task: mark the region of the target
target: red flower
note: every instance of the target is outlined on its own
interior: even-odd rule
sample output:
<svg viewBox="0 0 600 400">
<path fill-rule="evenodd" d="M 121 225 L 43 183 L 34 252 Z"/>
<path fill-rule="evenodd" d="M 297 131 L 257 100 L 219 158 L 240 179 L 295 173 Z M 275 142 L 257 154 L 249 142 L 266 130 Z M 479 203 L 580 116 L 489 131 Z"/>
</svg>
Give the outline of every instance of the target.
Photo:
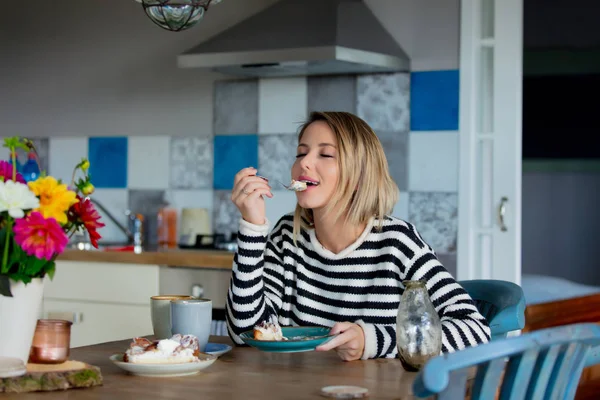
<svg viewBox="0 0 600 400">
<path fill-rule="evenodd" d="M 98 248 L 98 240 L 102 237 L 97 231 L 97 229 L 104 227 L 104 223 L 99 222 L 100 215 L 89 198 L 82 199 L 78 194 L 77 198 L 79 201 L 71 206 L 69 213 L 69 220 L 77 226 L 83 225 L 89 234 L 91 244 L 96 248 Z"/>
<path fill-rule="evenodd" d="M 13 166 L 9 163 L 5 161 L 0 161 L 0 176 L 4 181 L 11 180 L 12 180 L 13 174 Z M 16 175 L 16 182 L 26 184 L 26 182 L 21 174 L 17 172 Z"/>
<path fill-rule="evenodd" d="M 17 219 L 14 228 L 16 242 L 28 255 L 32 255 L 39 259 L 51 260 L 54 255 L 62 253 L 68 242 L 68 238 L 60 226 L 54 218 L 45 219 L 41 213 L 34 211 L 24 218 Z"/>
</svg>

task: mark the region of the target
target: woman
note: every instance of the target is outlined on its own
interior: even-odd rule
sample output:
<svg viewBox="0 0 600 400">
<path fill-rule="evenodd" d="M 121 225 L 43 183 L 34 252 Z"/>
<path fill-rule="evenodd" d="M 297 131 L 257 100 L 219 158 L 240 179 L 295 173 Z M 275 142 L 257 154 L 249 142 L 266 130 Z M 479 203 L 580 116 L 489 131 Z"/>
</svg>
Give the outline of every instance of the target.
<svg viewBox="0 0 600 400">
<path fill-rule="evenodd" d="M 489 341 L 490 333 L 486 320 L 477 310 L 468 294 L 440 264 L 434 253 L 410 223 L 388 216 L 398 198 L 398 189 L 391 178 L 382 146 L 373 130 L 361 119 L 349 113 L 339 112 L 314 112 L 300 129 L 296 160 L 291 171 L 292 179 L 308 181 L 307 189 L 298 193 L 295 214 L 282 217 L 269 235 L 269 223 L 266 219 L 264 196 L 273 197 L 269 183 L 257 176 L 254 168 L 244 168 L 235 177 L 232 200 L 241 212 L 238 241 L 227 302 L 227 322 L 230 336 L 236 343 L 241 344 L 240 334 L 275 316 L 281 325 L 314 325 L 332 327 L 331 334 L 340 334 L 316 349 L 321 352 L 334 349 L 343 360 L 396 357 L 396 314 L 403 289 L 402 280 L 426 280 L 429 294 L 443 324 L 443 353 Z"/>
</svg>

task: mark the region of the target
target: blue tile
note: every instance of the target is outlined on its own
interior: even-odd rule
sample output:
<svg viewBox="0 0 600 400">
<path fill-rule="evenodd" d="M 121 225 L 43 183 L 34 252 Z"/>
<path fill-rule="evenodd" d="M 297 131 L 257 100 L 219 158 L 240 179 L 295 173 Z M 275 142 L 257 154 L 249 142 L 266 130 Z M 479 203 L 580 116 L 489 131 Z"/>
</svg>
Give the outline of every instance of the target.
<svg viewBox="0 0 600 400">
<path fill-rule="evenodd" d="M 214 136 L 214 167 L 213 188 L 219 190 L 229 190 L 233 188 L 233 182 L 235 174 L 243 168 L 252 166 L 258 169 L 258 135 L 237 135 L 231 136 Z"/>
<path fill-rule="evenodd" d="M 90 161 L 90 172 L 93 185 L 98 188 L 127 188 L 127 167 L 128 141 L 127 137 L 90 137 L 88 147 L 88 157 Z"/>
<path fill-rule="evenodd" d="M 411 74 L 411 131 L 425 131 L 458 130 L 459 122 L 459 70 L 445 70 L 439 71 L 415 72 Z"/>
</svg>

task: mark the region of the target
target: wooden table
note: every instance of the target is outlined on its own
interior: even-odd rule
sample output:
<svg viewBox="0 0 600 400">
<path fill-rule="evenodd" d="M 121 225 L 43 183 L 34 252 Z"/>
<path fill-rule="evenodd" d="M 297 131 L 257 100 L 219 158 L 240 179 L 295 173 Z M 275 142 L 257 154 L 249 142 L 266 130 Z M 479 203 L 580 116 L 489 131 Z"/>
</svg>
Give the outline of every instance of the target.
<svg viewBox="0 0 600 400">
<path fill-rule="evenodd" d="M 416 374 L 405 372 L 398 359 L 381 359 L 347 362 L 341 361 L 334 351 L 277 354 L 264 352 L 248 347 L 235 347 L 209 367 L 192 376 L 168 378 L 151 378 L 128 375 L 109 360 L 110 355 L 124 351 L 131 340 L 126 340 L 72 349 L 70 358 L 100 367 L 104 380 L 104 385 L 95 388 L 75 389 L 59 392 L 16 394 L 2 394 L 2 400 L 9 399 L 108 399 L 112 400 L 129 399 L 259 399 L 263 400 L 278 399 L 318 399 L 321 387 L 333 385 L 353 385 L 369 388 L 371 399 L 413 399 L 411 387 Z M 211 337 L 211 342 L 232 343 L 228 337 Z"/>
</svg>

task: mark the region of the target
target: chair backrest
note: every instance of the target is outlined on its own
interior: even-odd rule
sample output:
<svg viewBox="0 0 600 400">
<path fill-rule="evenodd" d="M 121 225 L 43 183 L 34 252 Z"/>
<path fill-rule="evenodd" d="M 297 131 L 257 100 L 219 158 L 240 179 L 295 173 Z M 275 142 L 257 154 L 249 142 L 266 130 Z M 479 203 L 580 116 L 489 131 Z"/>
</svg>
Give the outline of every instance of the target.
<svg viewBox="0 0 600 400">
<path fill-rule="evenodd" d="M 474 300 L 476 306 L 480 312 L 487 320 L 490 325 L 492 340 L 502 339 L 506 337 L 508 332 L 521 329 L 525 326 L 525 308 L 526 306 L 524 293 L 521 287 L 515 283 L 501 280 L 464 280 L 459 282 Z"/>
<path fill-rule="evenodd" d="M 421 398 L 436 395 L 438 400 L 464 399 L 469 386 L 472 400 L 494 399 L 498 393 L 501 399 L 555 399 L 568 400 L 574 398 L 578 383 L 590 348 L 600 344 L 600 326 L 590 323 L 556 327 L 537 331 L 468 348 L 452 353 L 439 356 L 429 360 L 417 376 L 413 384 L 414 395 Z"/>
</svg>

